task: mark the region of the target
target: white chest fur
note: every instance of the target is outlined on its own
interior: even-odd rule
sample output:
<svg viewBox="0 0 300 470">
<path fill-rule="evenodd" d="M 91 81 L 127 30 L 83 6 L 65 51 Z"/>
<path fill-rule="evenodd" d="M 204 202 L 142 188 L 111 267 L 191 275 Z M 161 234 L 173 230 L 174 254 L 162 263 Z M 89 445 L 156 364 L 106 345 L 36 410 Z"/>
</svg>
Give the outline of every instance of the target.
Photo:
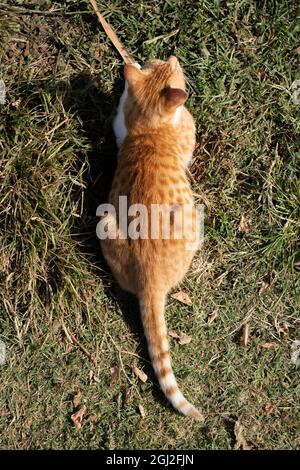
<svg viewBox="0 0 300 470">
<path fill-rule="evenodd" d="M 124 105 L 127 99 L 128 93 L 128 84 L 125 80 L 125 87 L 122 95 L 120 99 L 116 117 L 114 118 L 113 123 L 113 128 L 115 135 L 118 148 L 121 146 L 128 133 L 125 122 L 124 107 Z M 135 67 L 141 69 L 141 67 L 138 63 L 134 63 Z"/>
<path fill-rule="evenodd" d="M 128 94 L 128 85 L 126 81 L 125 83 L 125 87 L 122 95 L 120 99 L 116 117 L 114 118 L 113 123 L 113 128 L 115 135 L 118 148 L 122 145 L 123 142 L 127 135 L 127 129 L 125 123 L 124 108 L 124 104 L 127 98 Z"/>
<path fill-rule="evenodd" d="M 177 127 L 175 126 L 179 125 L 181 116 L 181 111 L 182 109 L 180 105 L 176 110 L 173 117 L 172 121 L 173 125 L 173 126 Z"/>
</svg>

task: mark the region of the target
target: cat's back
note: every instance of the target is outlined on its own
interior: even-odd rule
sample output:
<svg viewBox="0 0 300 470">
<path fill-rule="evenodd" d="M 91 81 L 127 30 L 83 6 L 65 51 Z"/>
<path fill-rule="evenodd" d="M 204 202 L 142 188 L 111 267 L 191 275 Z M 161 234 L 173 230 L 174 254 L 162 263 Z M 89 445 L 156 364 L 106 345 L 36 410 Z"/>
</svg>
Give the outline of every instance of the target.
<svg viewBox="0 0 300 470">
<path fill-rule="evenodd" d="M 124 142 L 119 152 L 118 163 L 111 190 L 109 201 L 114 205 L 118 203 L 118 196 L 123 195 L 128 198 L 128 204 L 143 204 L 147 206 L 154 204 L 187 204 L 193 201 L 192 195 L 186 175 L 185 169 L 182 164 L 176 148 L 173 133 L 169 135 L 165 133 L 163 136 L 153 133 L 154 134 L 135 137 L 127 137 Z"/>
</svg>

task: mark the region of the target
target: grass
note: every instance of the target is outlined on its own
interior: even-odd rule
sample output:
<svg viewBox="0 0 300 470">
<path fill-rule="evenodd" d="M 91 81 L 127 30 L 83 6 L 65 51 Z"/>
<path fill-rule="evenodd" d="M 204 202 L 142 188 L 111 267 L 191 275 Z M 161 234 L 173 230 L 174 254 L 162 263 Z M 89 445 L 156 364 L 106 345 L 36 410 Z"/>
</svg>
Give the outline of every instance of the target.
<svg viewBox="0 0 300 470">
<path fill-rule="evenodd" d="M 299 76 L 299 6 L 293 1 L 188 2 L 178 1 L 98 1 L 98 6 L 140 63 L 152 58 L 176 54 L 184 67 L 189 80 L 189 106 L 197 122 L 198 142 L 191 168 L 196 201 L 205 204 L 205 242 L 181 287 L 193 301 L 192 308 L 169 299 L 165 313 L 169 327 L 189 334 L 193 341 L 184 347 L 171 340 L 174 370 L 184 393 L 201 407 L 206 417 L 205 425 L 189 423 L 170 408 L 160 392 L 148 362 L 136 302 L 117 287 L 102 259 L 95 233 L 95 211 L 98 204 L 105 201 L 116 163 L 116 150 L 110 124 L 122 89 L 122 62 L 95 19 L 86 1 L 43 2 L 45 14 L 35 13 L 41 2 L 0 1 L 1 71 L 7 92 L 6 105 L 0 105 L 0 339 L 6 343 L 7 361 L 1 368 L 0 410 L 1 449 L 28 449 L 119 449 L 231 449 L 235 446 L 234 424 L 240 421 L 245 439 L 253 449 L 295 449 L 300 447 L 299 371 L 291 361 L 291 345 L 299 336 L 299 254 L 300 217 L 299 152 L 300 108 L 291 100 L 291 85 Z M 87 411 L 81 431 L 76 429 L 70 418 L 73 412 L 72 397 L 80 389 Z M 247 347 L 240 346 L 243 323 L 248 322 L 251 336 Z M 144 385 L 133 375 L 132 366 L 138 366 L 150 376 Z M 242 215 L 247 223 L 246 230 L 238 230 Z M 147 415 L 142 419 L 137 409 L 142 404 Z M 208 319 L 212 313 L 218 316 L 211 324 Z M 74 335 L 79 345 L 67 335 Z"/>
</svg>

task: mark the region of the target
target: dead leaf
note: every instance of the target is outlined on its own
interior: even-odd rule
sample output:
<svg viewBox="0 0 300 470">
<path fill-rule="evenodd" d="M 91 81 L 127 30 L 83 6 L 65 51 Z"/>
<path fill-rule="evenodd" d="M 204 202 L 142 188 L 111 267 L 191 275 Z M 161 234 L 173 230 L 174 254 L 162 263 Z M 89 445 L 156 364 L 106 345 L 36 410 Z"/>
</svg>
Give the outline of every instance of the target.
<svg viewBox="0 0 300 470">
<path fill-rule="evenodd" d="M 182 291 L 178 291 L 177 293 L 171 295 L 172 298 L 179 301 L 180 302 L 186 305 L 191 306 L 192 306 L 192 302 L 187 293 L 186 293 Z"/>
<path fill-rule="evenodd" d="M 209 325 L 214 322 L 217 318 L 218 317 L 218 313 L 216 309 L 214 312 L 213 310 L 213 313 L 208 316 L 207 322 Z"/>
<path fill-rule="evenodd" d="M 4 417 L 12 415 L 10 414 L 12 413 L 8 410 L 3 409 L 5 410 L 0 410 L 0 417 Z"/>
<path fill-rule="evenodd" d="M 236 442 L 234 446 L 234 449 L 238 450 L 238 449 L 242 448 L 242 450 L 251 450 L 252 448 L 247 442 L 244 437 L 243 434 L 243 427 L 238 420 L 237 422 L 236 420 L 234 427 L 234 432 L 236 440 Z"/>
<path fill-rule="evenodd" d="M 110 386 L 112 386 L 117 382 L 119 375 L 119 368 L 117 367 L 114 367 L 110 368 L 111 379 L 110 380 Z"/>
<path fill-rule="evenodd" d="M 249 324 L 247 323 L 246 322 L 243 326 L 243 331 L 242 336 L 240 340 L 240 342 L 243 347 L 247 347 L 249 340 Z"/>
<path fill-rule="evenodd" d="M 169 336 L 173 337 L 171 338 L 179 339 L 180 337 L 180 336 L 177 332 L 173 330 L 169 330 L 168 332 Z"/>
<path fill-rule="evenodd" d="M 238 230 L 241 233 L 248 233 L 250 230 L 249 226 L 244 216 L 242 215 L 239 223 Z"/>
<path fill-rule="evenodd" d="M 122 402 L 123 406 L 125 406 L 129 400 L 130 398 L 130 393 L 131 393 L 129 389 L 125 386 L 123 386 L 122 389 Z"/>
<path fill-rule="evenodd" d="M 98 377 L 96 376 L 95 375 L 92 369 L 91 371 L 90 369 L 89 374 L 89 379 L 90 385 L 93 383 L 100 383 L 100 381 Z"/>
<path fill-rule="evenodd" d="M 184 333 L 180 333 L 179 344 L 182 345 L 189 344 L 191 342 L 192 338 Z"/>
<path fill-rule="evenodd" d="M 177 342 L 181 345 L 189 344 L 191 342 L 192 338 L 184 333 L 182 332 L 177 332 L 173 330 L 169 330 L 168 334 L 173 338 L 179 341 Z"/>
<path fill-rule="evenodd" d="M 272 348 L 276 349 L 278 348 L 278 344 L 270 342 L 265 342 L 267 343 L 263 343 L 259 346 L 262 348 L 267 349 L 272 349 Z"/>
<path fill-rule="evenodd" d="M 145 383 L 147 381 L 148 377 L 144 372 L 137 367 L 133 367 L 132 369 L 135 374 L 141 381 Z"/>
<path fill-rule="evenodd" d="M 261 286 L 259 290 L 259 295 L 260 295 L 270 287 L 270 284 L 268 282 L 262 281 Z"/>
<path fill-rule="evenodd" d="M 81 400 L 82 394 L 80 391 L 78 391 L 74 394 L 73 399 L 73 407 L 76 408 L 79 406 Z"/>
<path fill-rule="evenodd" d="M 18 99 L 12 103 L 12 106 L 16 108 L 19 108 L 21 103 L 21 99 L 20 98 Z"/>
<path fill-rule="evenodd" d="M 266 416 L 269 416 L 272 411 L 272 409 L 271 405 L 269 401 L 268 400 L 265 406 L 265 410 Z"/>
<path fill-rule="evenodd" d="M 138 407 L 140 413 L 142 418 L 144 419 L 146 415 L 145 410 L 143 406 L 144 405 L 139 404 Z"/>
<path fill-rule="evenodd" d="M 71 415 L 71 419 L 78 430 L 81 429 L 83 420 L 83 417 L 86 412 L 86 406 L 84 405 L 82 405 L 79 410 Z"/>
<path fill-rule="evenodd" d="M 287 323 L 285 322 L 281 325 L 283 326 L 279 328 L 279 332 L 282 333 L 283 333 L 284 336 L 288 336 L 289 332 L 289 327 Z"/>
</svg>

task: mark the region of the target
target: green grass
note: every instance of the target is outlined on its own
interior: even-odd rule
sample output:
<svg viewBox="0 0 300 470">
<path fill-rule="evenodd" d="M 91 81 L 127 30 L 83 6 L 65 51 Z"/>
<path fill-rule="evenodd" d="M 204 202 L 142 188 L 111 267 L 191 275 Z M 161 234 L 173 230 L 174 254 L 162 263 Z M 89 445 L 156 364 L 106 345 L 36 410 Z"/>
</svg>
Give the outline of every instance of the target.
<svg viewBox="0 0 300 470">
<path fill-rule="evenodd" d="M 86 1 L 43 2 L 46 14 L 33 14 L 39 2 L 12 1 L 0 2 L 1 71 L 7 90 L 6 105 L 0 105 L 0 339 L 6 343 L 7 361 L 1 366 L 0 411 L 1 448 L 110 449 L 231 449 L 235 446 L 234 423 L 239 419 L 247 443 L 255 449 L 295 449 L 300 447 L 299 371 L 291 361 L 291 343 L 300 338 L 299 287 L 300 186 L 299 181 L 300 107 L 291 100 L 291 85 L 299 76 L 299 8 L 297 2 L 265 1 L 210 2 L 98 0 L 99 7 L 138 61 L 175 54 L 184 66 L 189 82 L 190 97 L 188 104 L 197 122 L 198 142 L 191 168 L 195 181 L 193 187 L 197 202 L 205 204 L 205 242 L 182 286 L 194 303 L 190 308 L 169 298 L 166 313 L 169 327 L 190 334 L 193 342 L 182 347 L 171 339 L 174 370 L 183 391 L 206 414 L 205 424 L 189 423 L 173 411 L 162 395 L 149 365 L 136 302 L 117 287 L 101 257 L 95 230 L 97 205 L 106 199 L 116 162 L 116 150 L 110 124 L 122 89 L 122 61 L 97 22 Z M 72 397 L 78 389 L 87 408 L 81 431 L 75 428 L 70 418 L 73 412 Z M 133 375 L 132 366 L 138 366 L 150 376 L 144 385 Z M 240 346 L 243 322 L 248 321 L 250 337 L 247 347 Z M 243 215 L 250 230 L 244 233 L 237 230 Z M 66 337 L 64 326 L 90 354 Z M 110 368 L 119 368 L 116 380 L 111 380 Z M 142 419 L 137 409 L 142 404 L 147 415 Z M 209 325 L 208 318 L 215 311 L 219 316 Z M 91 369 L 99 380 L 89 380 Z M 264 348 L 265 343 L 274 343 L 272 348 Z"/>
</svg>

